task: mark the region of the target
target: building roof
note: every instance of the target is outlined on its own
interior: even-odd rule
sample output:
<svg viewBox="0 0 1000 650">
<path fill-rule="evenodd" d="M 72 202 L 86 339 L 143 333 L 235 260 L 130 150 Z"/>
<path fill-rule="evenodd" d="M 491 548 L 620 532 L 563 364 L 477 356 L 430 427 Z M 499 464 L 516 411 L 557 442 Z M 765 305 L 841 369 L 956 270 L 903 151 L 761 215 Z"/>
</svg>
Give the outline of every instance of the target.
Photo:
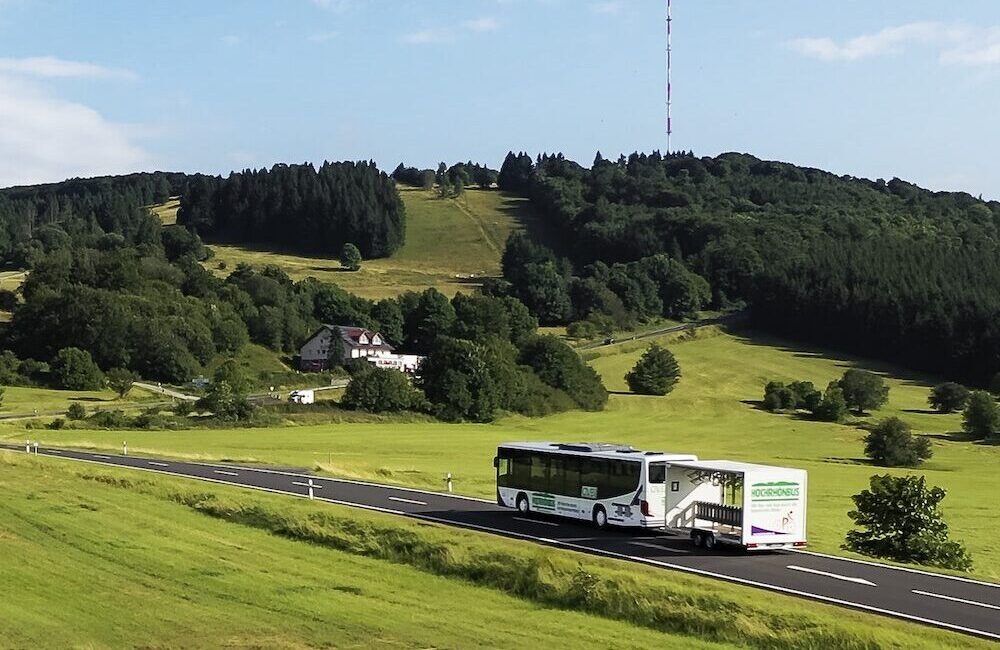
<svg viewBox="0 0 1000 650">
<path fill-rule="evenodd" d="M 324 331 L 339 332 L 342 339 L 350 345 L 354 347 L 370 347 L 392 352 L 394 349 L 381 334 L 374 330 L 356 326 L 347 326 L 341 325 L 323 324 L 320 329 L 313 333 L 307 340 L 311 340 Z M 376 335 L 382 341 L 380 345 L 375 345 L 370 342 Z M 362 335 L 366 335 L 369 342 L 364 344 L 360 342 Z"/>
</svg>

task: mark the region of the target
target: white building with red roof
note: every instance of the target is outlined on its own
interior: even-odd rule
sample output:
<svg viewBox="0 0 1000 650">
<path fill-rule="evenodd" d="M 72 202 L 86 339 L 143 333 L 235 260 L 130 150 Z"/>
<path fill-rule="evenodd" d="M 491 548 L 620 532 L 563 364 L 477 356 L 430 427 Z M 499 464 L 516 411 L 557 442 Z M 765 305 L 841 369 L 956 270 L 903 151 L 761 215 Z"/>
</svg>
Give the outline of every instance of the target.
<svg viewBox="0 0 1000 650">
<path fill-rule="evenodd" d="M 300 349 L 299 368 L 305 371 L 319 371 L 329 368 L 330 348 L 336 345 L 341 345 L 343 359 L 391 357 L 394 349 L 378 332 L 360 327 L 325 324 L 307 339 Z"/>
</svg>

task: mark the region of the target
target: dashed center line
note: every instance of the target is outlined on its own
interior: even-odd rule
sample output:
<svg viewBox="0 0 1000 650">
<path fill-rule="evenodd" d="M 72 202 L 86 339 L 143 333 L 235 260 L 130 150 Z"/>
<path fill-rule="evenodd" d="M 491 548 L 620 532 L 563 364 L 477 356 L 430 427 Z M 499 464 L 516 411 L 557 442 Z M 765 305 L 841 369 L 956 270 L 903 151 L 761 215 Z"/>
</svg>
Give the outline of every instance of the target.
<svg viewBox="0 0 1000 650">
<path fill-rule="evenodd" d="M 170 466 L 166 463 L 156 462 L 152 461 L 148 461 L 148 464 L 151 465 L 161 467 L 167 467 Z"/>
<path fill-rule="evenodd" d="M 673 548 L 663 545 L 639 541 L 630 541 L 629 544 L 654 549 L 660 551 L 664 551 L 672 553 L 685 554 L 690 554 L 689 550 Z"/>
<path fill-rule="evenodd" d="M 1000 606 L 986 603 L 949 596 L 918 590 L 910 590 L 915 594 L 951 601 L 986 608 L 997 610 L 1000 610 Z"/>
<path fill-rule="evenodd" d="M 99 455 L 95 454 L 92 454 L 93 457 L 96 458 L 107 460 L 110 460 L 110 457 L 108 456 Z"/>
<path fill-rule="evenodd" d="M 830 572 L 794 565 L 788 565 L 786 568 L 790 570 L 808 573 L 828 577 L 834 579 L 868 586 L 877 587 L 877 584 L 862 578 L 841 575 Z"/>
<path fill-rule="evenodd" d="M 389 496 L 388 499 L 394 501 L 418 505 L 427 505 L 427 503 L 422 501 L 392 496 Z"/>
<path fill-rule="evenodd" d="M 223 475 L 232 476 L 238 476 L 238 473 L 234 472 L 227 471 L 221 470 L 214 470 L 214 473 Z"/>
<path fill-rule="evenodd" d="M 514 516 L 516 517 L 511 517 L 516 520 L 521 521 L 539 524 L 551 526 L 559 526 L 559 524 L 555 522 L 548 521 Z"/>
</svg>

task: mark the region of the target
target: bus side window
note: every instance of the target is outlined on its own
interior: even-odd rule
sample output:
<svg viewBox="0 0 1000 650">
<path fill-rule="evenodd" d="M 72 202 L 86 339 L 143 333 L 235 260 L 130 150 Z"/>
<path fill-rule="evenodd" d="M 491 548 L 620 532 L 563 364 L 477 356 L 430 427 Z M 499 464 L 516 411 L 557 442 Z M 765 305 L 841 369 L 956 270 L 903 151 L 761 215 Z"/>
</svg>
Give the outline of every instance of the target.
<svg viewBox="0 0 1000 650">
<path fill-rule="evenodd" d="M 530 489 L 539 492 L 545 492 L 549 491 L 549 460 L 548 456 L 539 454 L 533 455 L 530 459 L 531 466 L 530 475 Z"/>
<path fill-rule="evenodd" d="M 664 484 L 666 481 L 666 463 L 650 463 L 649 468 L 648 483 L 653 484 Z"/>
<path fill-rule="evenodd" d="M 515 450 L 511 461 L 512 467 L 512 474 L 508 487 L 523 489 L 531 489 L 531 456 L 526 452 Z"/>
<path fill-rule="evenodd" d="M 581 459 L 581 475 L 580 479 L 581 489 L 580 496 L 586 496 L 586 498 L 592 498 L 603 499 L 609 497 L 608 484 L 608 466 L 611 462 L 605 459 L 589 458 Z M 593 496 L 582 494 L 583 487 L 593 488 L 596 492 Z"/>
<path fill-rule="evenodd" d="M 511 487 L 512 462 L 510 458 L 502 456 L 498 457 L 497 472 L 497 482 L 500 487 Z"/>
<path fill-rule="evenodd" d="M 577 457 L 568 456 L 563 459 L 564 482 L 562 494 L 568 496 L 577 497 L 581 497 L 581 464 L 586 461 Z"/>
</svg>

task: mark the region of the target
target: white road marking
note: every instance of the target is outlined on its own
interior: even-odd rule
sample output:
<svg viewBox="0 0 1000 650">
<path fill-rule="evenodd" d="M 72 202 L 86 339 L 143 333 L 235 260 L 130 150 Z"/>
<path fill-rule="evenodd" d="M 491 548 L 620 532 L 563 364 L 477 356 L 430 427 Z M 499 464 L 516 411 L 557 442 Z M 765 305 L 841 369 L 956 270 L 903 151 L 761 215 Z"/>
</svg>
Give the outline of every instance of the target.
<svg viewBox="0 0 1000 650">
<path fill-rule="evenodd" d="M 392 496 L 389 496 L 388 499 L 394 501 L 418 505 L 427 505 L 427 503 L 422 501 Z"/>
<path fill-rule="evenodd" d="M 92 455 L 93 457 L 105 460 L 110 460 L 110 457 L 101 455 L 93 454 Z"/>
<path fill-rule="evenodd" d="M 847 562 L 856 564 L 860 564 L 898 571 L 919 574 L 936 578 L 962 582 L 990 587 L 1000 588 L 1000 583 L 993 583 L 940 573 L 907 567 L 894 565 L 854 558 L 834 555 L 801 549 L 787 549 L 787 552 L 809 555 Z"/>
<path fill-rule="evenodd" d="M 320 497 L 316 499 L 329 503 L 413 518 L 451 526 L 493 533 L 502 536 L 538 541 L 595 555 L 630 561 L 759 588 L 891 616 L 993 639 L 1000 640 L 999 634 L 893 610 L 758 581 L 667 562 L 568 543 L 564 540 L 557 540 L 469 523 L 454 521 L 419 513 L 411 513 L 385 508 Z M 230 482 L 167 470 L 157 470 L 127 465 L 125 469 L 153 472 L 234 487 Z M 278 489 L 241 484 L 238 487 L 302 498 L 306 495 Z M 67 456 L 67 460 L 104 465 L 108 463 Z M 262 470 L 267 473 L 284 474 L 288 473 L 269 470 Z M 929 574 L 936 577 L 950 578 L 946 575 Z M 887 568 L 897 568 L 890 565 L 875 565 Z M 337 480 L 343 482 L 365 484 L 359 482 Z M 459 496 L 471 500 L 485 500 Z M 430 493 L 442 496 L 449 496 L 441 493 Z M 378 484 L 369 484 L 378 487 L 386 487 Z M 249 471 L 261 471 L 248 467 Z M 208 465 L 200 463 L 191 464 Z"/>
<path fill-rule="evenodd" d="M 672 548 L 663 545 L 646 542 L 636 541 L 630 541 L 629 544 L 673 553 L 686 554 L 690 553 L 690 550 Z"/>
<path fill-rule="evenodd" d="M 227 471 L 221 470 L 214 470 L 214 473 L 223 475 L 232 476 L 238 476 L 238 473 L 234 472 Z"/>
<path fill-rule="evenodd" d="M 992 609 L 996 610 L 1000 610 L 1000 606 L 954 597 L 918 590 L 910 590 L 915 594 L 957 602 L 970 605 Z"/>
<path fill-rule="evenodd" d="M 148 464 L 151 465 L 161 467 L 167 467 L 170 466 L 166 463 L 156 462 L 152 461 L 148 461 Z"/>
<path fill-rule="evenodd" d="M 512 519 L 520 521 L 552 526 L 559 526 L 559 524 L 555 522 L 541 520 L 515 516 Z"/>
<path fill-rule="evenodd" d="M 60 454 L 62 454 L 62 452 L 57 450 L 45 450 L 45 453 Z"/>
<path fill-rule="evenodd" d="M 789 565 L 785 568 L 792 570 L 828 577 L 839 580 L 875 587 L 877 587 L 877 584 L 862 578 L 844 576 L 833 573 L 796 565 Z"/>
</svg>

